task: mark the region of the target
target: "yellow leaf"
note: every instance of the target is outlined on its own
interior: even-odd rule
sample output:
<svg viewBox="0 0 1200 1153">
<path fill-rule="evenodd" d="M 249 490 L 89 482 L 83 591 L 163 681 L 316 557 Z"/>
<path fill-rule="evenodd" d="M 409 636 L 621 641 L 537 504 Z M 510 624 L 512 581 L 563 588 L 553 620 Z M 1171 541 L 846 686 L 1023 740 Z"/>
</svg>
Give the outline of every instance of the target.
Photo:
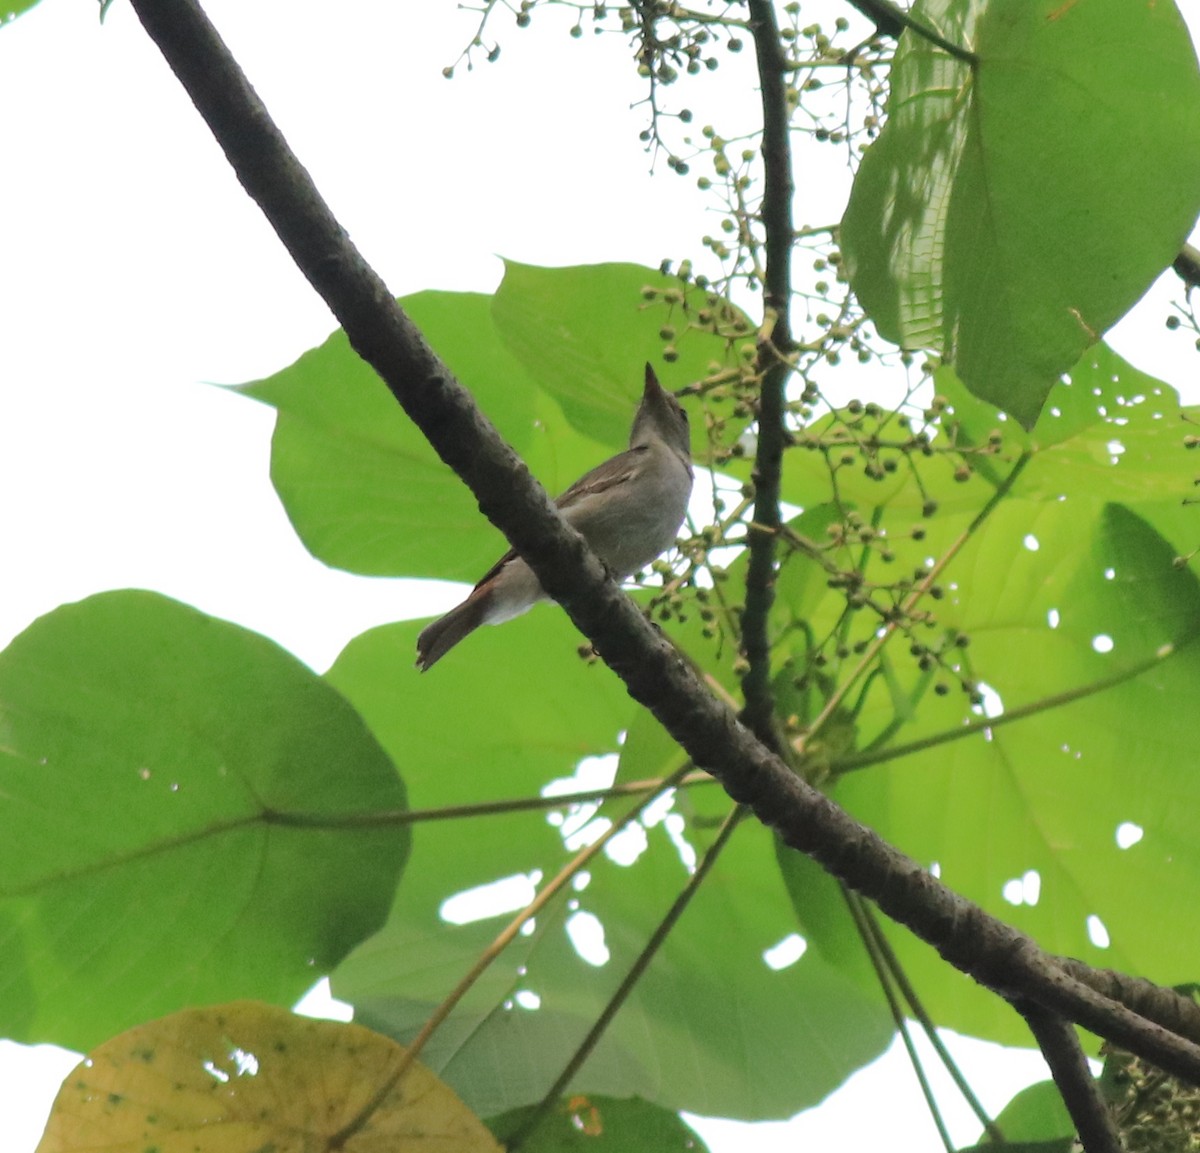
<svg viewBox="0 0 1200 1153">
<path fill-rule="evenodd" d="M 264 1153 L 324 1153 L 335 1149 L 348 1153 L 501 1153 L 500 1149 L 478 1118 L 429 1070 L 415 1061 L 393 1082 L 405 1059 L 404 1047 L 361 1026 L 301 1018 L 279 1008 L 247 1001 L 174 1014 L 127 1031 L 97 1048 L 64 1080 L 37 1153 Z"/>
</svg>

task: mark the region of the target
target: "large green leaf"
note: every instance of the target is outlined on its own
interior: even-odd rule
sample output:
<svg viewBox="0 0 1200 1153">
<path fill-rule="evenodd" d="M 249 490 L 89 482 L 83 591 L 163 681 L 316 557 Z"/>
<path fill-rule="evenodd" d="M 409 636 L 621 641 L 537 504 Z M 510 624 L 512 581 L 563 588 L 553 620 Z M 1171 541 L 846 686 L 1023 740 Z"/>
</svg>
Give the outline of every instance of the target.
<svg viewBox="0 0 1200 1153">
<path fill-rule="evenodd" d="M 587 1092 L 642 1096 L 668 1108 L 748 1118 L 786 1116 L 818 1100 L 886 1045 L 892 1029 L 877 995 L 866 994 L 815 952 L 776 972 L 762 954 L 796 931 L 767 830 L 748 822 L 737 830 L 730 845 L 575 1083 Z M 583 755 L 616 751 L 619 730 L 638 731 L 645 723 L 610 672 L 576 657 L 574 637 L 562 615 L 546 609 L 477 636 L 429 676 L 415 680 L 398 708 L 395 685 L 407 676 L 417 628 L 406 624 L 376 631 L 352 642 L 328 676 L 361 710 L 386 748 L 404 749 L 414 804 L 419 808 L 533 795 L 550 779 L 569 776 Z M 424 1059 L 485 1114 L 537 1100 L 550 1085 L 690 875 L 677 821 L 660 817 L 637 823 L 624 839 L 624 853 L 601 854 L 565 899 L 539 916 L 534 931 L 519 938 L 434 1037 Z M 455 926 L 441 916 L 447 896 L 509 877 L 550 877 L 573 855 L 564 845 L 563 815 L 536 811 L 422 826 L 404 888 L 387 927 L 336 970 L 333 987 L 367 1020 L 403 1039 L 413 1033 L 505 922 L 500 916 Z M 693 820 L 685 837 L 702 852 L 731 804 L 718 788 L 694 790 L 675 804 Z M 602 963 L 583 959 L 567 935 L 582 916 L 601 926 L 607 955 Z M 651 774 L 680 755 L 663 740 L 639 766 Z M 612 802 L 613 814 L 632 802 Z"/>
<path fill-rule="evenodd" d="M 506 547 L 502 535 L 481 516 L 469 491 L 439 459 L 372 370 L 352 349 L 340 330 L 288 368 L 264 380 L 240 386 L 246 394 L 277 407 L 279 414 L 272 448 L 272 479 L 293 524 L 310 552 L 331 565 L 366 574 L 475 579 Z M 490 297 L 428 291 L 403 300 L 402 305 L 474 395 L 493 422 L 551 491 L 559 491 L 607 454 L 606 448 L 574 434 L 548 398 L 500 341 L 491 322 Z"/>
<path fill-rule="evenodd" d="M 188 1005 L 246 996 L 290 1003 L 385 918 L 408 847 L 408 833 L 399 825 L 358 826 L 353 816 L 403 809 L 406 794 L 392 764 L 343 697 L 268 640 L 154 594 L 122 590 L 63 607 L 34 623 L 0 655 L 0 950 L 0 1034 L 84 1049 L 138 1021 Z"/>
<path fill-rule="evenodd" d="M 1103 494 L 1104 498 L 1138 506 L 1186 502 L 1194 493 L 1194 465 L 1186 453 L 1186 437 L 1195 426 L 1200 409 L 1181 409 L 1177 390 L 1133 367 L 1102 342 L 1088 350 L 1051 392 L 1045 410 L 1027 435 L 994 407 L 969 395 L 950 367 L 939 368 L 934 375 L 935 388 L 951 403 L 947 425 L 960 446 L 983 445 L 992 429 L 1002 435 L 1002 449 L 995 462 L 976 456 L 975 463 L 995 486 L 1020 452 L 1030 453 L 1031 461 L 1012 488 L 1013 495 L 1059 501 L 1077 495 Z"/>
<path fill-rule="evenodd" d="M 1051 393 L 1050 403 L 1032 431 L 1029 444 L 1037 454 L 1036 467 L 1026 470 L 1013 490 L 1017 495 L 1057 500 L 1077 494 L 1094 495 L 1136 506 L 1186 504 L 1194 495 L 1195 461 L 1187 455 L 1186 439 L 1200 413 L 1195 407 L 1181 409 L 1176 390 L 1128 364 L 1103 343 L 1091 349 Z"/>
<path fill-rule="evenodd" d="M 1045 710 L 922 750 L 844 777 L 835 787 L 836 798 L 919 861 L 937 866 L 948 885 L 1030 934 L 1049 950 L 1170 983 L 1193 977 L 1200 960 L 1191 936 L 1160 931 L 1189 905 L 1200 878 L 1200 799 L 1192 766 L 1195 742 L 1185 705 L 1200 688 L 1200 587 L 1192 573 L 1173 564 L 1176 550 L 1144 520 L 1124 508 L 1073 492 L 1065 502 L 1004 501 L 967 543 L 946 574 L 946 598 L 932 607 L 940 623 L 970 638 L 960 663 L 994 690 L 1005 715 L 1046 701 Z M 900 953 L 939 1022 L 999 1040 L 1028 1040 L 1014 1013 L 946 969 L 934 952 L 900 933 Z M 913 705 L 891 743 L 927 739 L 982 718 L 961 693 L 935 700 L 908 658 L 897 653 L 891 694 L 875 690 L 857 718 L 863 746 L 890 724 L 896 712 L 895 684 L 912 693 Z M 930 530 L 933 554 L 963 529 L 951 520 Z M 1105 685 L 1102 691 L 1053 706 L 1057 694 Z M 1091 918 L 1099 918 L 1110 940 L 1104 942 Z"/>
<path fill-rule="evenodd" d="M 1142 293 L 1179 250 L 1200 209 L 1200 77 L 1191 40 L 1174 4 L 1100 0 L 1078 3 L 1044 0 L 1021 4 L 975 0 L 927 0 L 914 15 L 977 55 L 974 65 L 956 59 L 909 31 L 901 40 L 892 74 L 888 124 L 864 158 L 842 226 L 842 239 L 852 285 L 881 334 L 907 347 L 936 349 L 952 361 L 972 392 L 1001 406 L 1027 425 L 1033 423 L 1052 384 Z"/>
<path fill-rule="evenodd" d="M 1098 516 L 1102 501 L 1118 501 L 1135 511 L 1174 544 L 1181 555 L 1191 554 L 1197 526 L 1191 508 L 1195 492 L 1195 463 L 1188 448 L 1192 431 L 1200 420 L 1200 407 L 1180 407 L 1178 394 L 1172 387 L 1136 369 L 1102 343 L 1091 348 L 1052 391 L 1048 404 L 1033 429 L 1026 435 L 993 406 L 969 396 L 951 369 L 942 368 L 935 375 L 936 388 L 951 401 L 946 430 L 959 445 L 981 445 L 991 434 L 1002 437 L 995 456 L 973 456 L 973 469 L 995 488 L 1024 453 L 1028 461 L 1008 490 L 1013 497 L 1059 503 L 1071 501 L 1082 516 Z M 947 495 L 939 474 L 923 472 L 923 478 L 945 505 L 955 511 L 965 511 Z"/>
</svg>

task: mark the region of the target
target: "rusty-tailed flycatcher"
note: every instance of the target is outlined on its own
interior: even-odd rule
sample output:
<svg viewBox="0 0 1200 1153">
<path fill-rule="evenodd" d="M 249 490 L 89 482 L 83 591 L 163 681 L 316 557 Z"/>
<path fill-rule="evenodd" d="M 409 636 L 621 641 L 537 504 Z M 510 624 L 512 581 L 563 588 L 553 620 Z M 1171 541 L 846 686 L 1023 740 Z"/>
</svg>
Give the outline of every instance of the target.
<svg viewBox="0 0 1200 1153">
<path fill-rule="evenodd" d="M 574 526 L 616 579 L 625 579 L 645 567 L 673 544 L 685 515 L 693 483 L 688 418 L 675 398 L 661 387 L 651 367 L 647 363 L 643 396 L 633 422 L 628 449 L 588 472 L 555 502 L 565 521 Z M 417 668 L 426 671 L 479 625 L 505 623 L 547 597 L 531 568 L 511 549 L 487 572 L 463 602 L 424 629 L 417 640 Z"/>
</svg>

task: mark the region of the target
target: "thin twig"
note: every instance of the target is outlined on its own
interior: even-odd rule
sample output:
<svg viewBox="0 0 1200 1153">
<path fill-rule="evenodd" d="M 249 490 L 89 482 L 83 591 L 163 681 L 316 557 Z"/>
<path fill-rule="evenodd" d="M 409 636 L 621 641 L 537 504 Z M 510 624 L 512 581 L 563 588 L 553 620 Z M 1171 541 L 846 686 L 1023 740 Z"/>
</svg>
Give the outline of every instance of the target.
<svg viewBox="0 0 1200 1153">
<path fill-rule="evenodd" d="M 870 939 L 908 1006 L 951 1078 L 992 1142 L 1003 1145 L 1003 1135 L 977 1096 L 942 1040 L 935 1024 L 909 979 L 877 919 L 871 906 L 860 897 L 844 890 L 852 908 L 858 908 Z"/>
<path fill-rule="evenodd" d="M 879 947 L 878 937 L 866 917 L 867 907 L 860 897 L 842 887 L 842 892 L 860 937 L 876 975 L 877 981 L 887 1001 L 894 1024 L 904 1046 L 931 1118 L 948 1153 L 954 1153 L 955 1144 L 950 1135 L 909 1030 L 906 1016 L 897 996 L 893 970 Z"/>
</svg>

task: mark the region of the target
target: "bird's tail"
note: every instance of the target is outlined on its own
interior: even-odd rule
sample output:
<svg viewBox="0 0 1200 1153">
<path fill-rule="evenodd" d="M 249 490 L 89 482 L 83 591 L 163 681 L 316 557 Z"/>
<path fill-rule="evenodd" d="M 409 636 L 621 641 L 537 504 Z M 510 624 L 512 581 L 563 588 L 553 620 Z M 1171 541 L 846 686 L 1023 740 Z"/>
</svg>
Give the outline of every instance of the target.
<svg viewBox="0 0 1200 1153">
<path fill-rule="evenodd" d="M 490 589 L 477 588 L 460 604 L 426 627 L 418 637 L 416 667 L 422 672 L 426 671 L 469 634 L 486 621 Z"/>
</svg>

